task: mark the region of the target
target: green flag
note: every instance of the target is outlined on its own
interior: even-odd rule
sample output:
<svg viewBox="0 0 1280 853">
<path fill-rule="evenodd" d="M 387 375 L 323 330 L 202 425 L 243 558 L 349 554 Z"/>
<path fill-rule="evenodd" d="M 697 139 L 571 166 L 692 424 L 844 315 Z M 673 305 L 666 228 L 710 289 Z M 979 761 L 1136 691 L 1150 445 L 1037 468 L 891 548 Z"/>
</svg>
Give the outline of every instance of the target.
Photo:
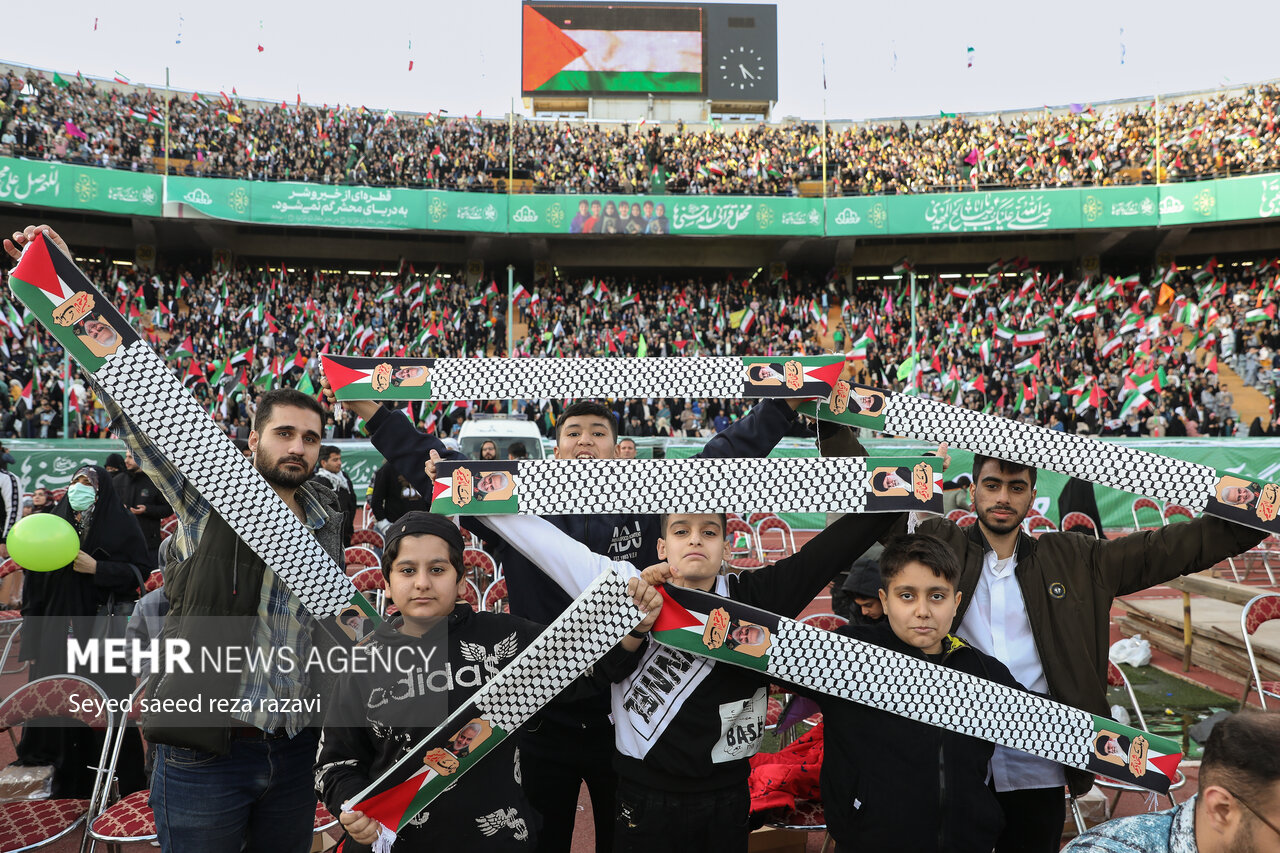
<svg viewBox="0 0 1280 853">
<path fill-rule="evenodd" d="M 315 395 L 315 389 L 310 377 L 309 373 L 304 371 L 303 375 L 297 386 L 297 390 L 308 395 Z"/>
<path fill-rule="evenodd" d="M 55 71 L 53 75 L 53 82 L 55 86 L 66 90 L 71 85 L 70 81 L 62 77 Z"/>
<path fill-rule="evenodd" d="M 639 338 L 637 350 L 637 357 L 646 357 L 648 349 L 646 340 L 642 333 Z"/>
</svg>

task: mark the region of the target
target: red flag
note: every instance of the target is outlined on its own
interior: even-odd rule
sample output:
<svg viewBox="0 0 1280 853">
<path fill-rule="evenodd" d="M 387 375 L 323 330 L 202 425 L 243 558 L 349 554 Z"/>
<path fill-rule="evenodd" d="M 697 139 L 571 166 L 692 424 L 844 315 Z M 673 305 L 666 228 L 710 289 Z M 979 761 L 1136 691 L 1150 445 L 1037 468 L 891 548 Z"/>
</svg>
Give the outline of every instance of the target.
<svg viewBox="0 0 1280 853">
<path fill-rule="evenodd" d="M 1093 408 L 1101 410 L 1102 397 L 1100 389 L 1096 380 L 1093 384 L 1090 392 L 1089 403 Z"/>
<path fill-rule="evenodd" d="M 1215 352 L 1205 367 L 1205 371 L 1217 374 L 1219 372 L 1217 355 Z"/>
</svg>

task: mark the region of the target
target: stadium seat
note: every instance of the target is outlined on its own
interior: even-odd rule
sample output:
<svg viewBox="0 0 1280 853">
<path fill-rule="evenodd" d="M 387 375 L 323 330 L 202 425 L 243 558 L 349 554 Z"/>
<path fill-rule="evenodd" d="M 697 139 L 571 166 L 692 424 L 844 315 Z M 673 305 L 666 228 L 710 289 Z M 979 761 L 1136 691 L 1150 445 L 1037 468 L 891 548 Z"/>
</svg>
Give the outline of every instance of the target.
<svg viewBox="0 0 1280 853">
<path fill-rule="evenodd" d="M 729 518 L 726 531 L 726 555 L 731 563 L 735 560 L 760 560 L 758 544 L 754 530 L 744 521 L 740 518 Z"/>
<path fill-rule="evenodd" d="M 504 613 L 509 612 L 507 585 L 506 578 L 497 578 L 485 591 L 483 601 L 485 610 L 491 612 L 499 612 Z"/>
<path fill-rule="evenodd" d="M 471 575 L 472 580 L 479 586 L 486 586 L 500 575 L 496 562 L 490 554 L 479 548 L 468 547 L 463 550 L 463 562 L 464 570 Z"/>
<path fill-rule="evenodd" d="M 1254 646 L 1253 636 L 1262 625 L 1269 621 L 1280 619 L 1280 593 L 1265 593 L 1252 598 L 1242 610 L 1241 619 L 1242 632 L 1251 670 L 1251 678 L 1247 680 L 1241 702 L 1243 708 L 1251 692 L 1257 689 L 1263 710 L 1269 710 L 1268 699 L 1272 700 L 1271 710 L 1280 702 L 1280 681 L 1263 680 Z"/>
<path fill-rule="evenodd" d="M 460 586 L 460 595 L 458 600 L 464 601 L 471 606 L 473 610 L 480 611 L 481 599 L 480 593 L 475 583 L 468 579 L 464 579 Z"/>
<path fill-rule="evenodd" d="M 0 850 L 16 852 L 41 848 L 59 841 L 82 827 L 106 793 L 108 761 L 115 721 L 105 693 L 95 684 L 78 676 L 60 675 L 38 679 L 21 686 L 0 703 L 0 728 L 7 730 L 16 750 L 17 740 L 14 729 L 34 719 L 56 718 L 106 731 L 101 751 L 92 767 L 96 768 L 90 799 L 44 799 L 0 803 Z"/>
<path fill-rule="evenodd" d="M 344 549 L 344 560 L 348 567 L 354 566 L 371 567 L 381 566 L 381 558 L 369 547 L 362 545 L 356 545 Z"/>
<path fill-rule="evenodd" d="M 362 545 L 371 547 L 380 555 L 385 546 L 383 535 L 376 530 L 369 528 L 355 530 L 352 537 L 352 546 L 358 546 Z"/>
<path fill-rule="evenodd" d="M 1075 511 L 1067 513 L 1062 519 L 1060 529 L 1064 532 L 1080 532 L 1079 528 L 1084 528 L 1087 532 L 1092 534 L 1095 539 L 1099 537 L 1099 533 L 1093 519 L 1085 513 Z"/>
<path fill-rule="evenodd" d="M 789 525 L 780 517 L 770 514 L 763 519 L 756 528 L 757 546 L 761 560 L 767 563 L 777 561 L 795 553 L 796 547 L 793 533 Z M 777 539 L 776 547 L 770 543 Z"/>
<path fill-rule="evenodd" d="M 1161 506 L 1153 499 L 1145 497 L 1141 497 L 1133 501 L 1131 508 L 1131 514 L 1133 518 L 1135 530 L 1150 529 L 1163 526 L 1166 523 Z M 1144 526 L 1139 519 L 1139 511 L 1144 509 L 1154 511 L 1157 515 L 1158 523 Z"/>
<path fill-rule="evenodd" d="M 972 513 L 969 510 L 961 508 L 950 510 L 946 515 L 947 519 L 953 522 L 959 522 L 959 520 Z"/>
<path fill-rule="evenodd" d="M 1194 513 L 1187 507 L 1177 504 L 1170 503 L 1166 505 L 1162 514 L 1165 525 L 1178 521 L 1194 519 Z"/>
<path fill-rule="evenodd" d="M 1057 525 L 1050 519 L 1042 515 L 1029 516 L 1023 520 L 1023 529 L 1030 535 L 1036 536 L 1038 531 L 1057 531 Z"/>
</svg>

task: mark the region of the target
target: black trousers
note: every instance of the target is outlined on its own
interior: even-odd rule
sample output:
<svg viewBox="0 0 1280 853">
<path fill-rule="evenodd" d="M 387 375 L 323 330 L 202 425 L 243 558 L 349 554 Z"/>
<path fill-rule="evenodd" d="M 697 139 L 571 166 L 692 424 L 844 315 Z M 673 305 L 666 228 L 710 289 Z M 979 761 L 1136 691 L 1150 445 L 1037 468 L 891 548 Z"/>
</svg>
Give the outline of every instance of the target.
<svg viewBox="0 0 1280 853">
<path fill-rule="evenodd" d="M 571 848 L 580 789 L 583 782 L 587 784 L 594 815 L 596 853 L 611 853 L 613 840 L 609 820 L 614 813 L 617 778 L 612 766 L 614 735 L 612 726 L 600 726 L 571 728 L 543 720 L 521 735 L 521 757 L 522 787 L 531 805 L 541 814 L 543 821 L 537 840 L 537 853 L 567 853 Z"/>
<path fill-rule="evenodd" d="M 747 785 L 743 784 L 702 792 L 663 792 L 624 778 L 619 780 L 615 821 L 615 850 L 619 853 L 695 853 L 745 853 L 748 846 L 750 797 Z"/>
<path fill-rule="evenodd" d="M 1065 786 L 1031 789 L 995 793 L 1005 816 L 1005 827 L 995 847 L 995 853 L 1057 853 L 1060 849 L 1066 814 Z"/>
</svg>

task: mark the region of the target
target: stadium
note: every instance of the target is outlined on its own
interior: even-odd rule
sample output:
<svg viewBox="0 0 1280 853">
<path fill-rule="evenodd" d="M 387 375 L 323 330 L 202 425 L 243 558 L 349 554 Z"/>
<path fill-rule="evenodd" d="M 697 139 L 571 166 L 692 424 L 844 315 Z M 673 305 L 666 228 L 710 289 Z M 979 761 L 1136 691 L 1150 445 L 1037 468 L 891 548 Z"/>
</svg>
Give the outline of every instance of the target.
<svg viewBox="0 0 1280 853">
<path fill-rule="evenodd" d="M 779 116 L 780 8 L 746 4 L 522 3 L 520 77 L 506 116 L 241 97 L 235 90 L 179 89 L 71 69 L 0 63 L 0 226 L 14 269 L 0 327 L 5 534 L 31 516 L 62 514 L 80 534 L 76 559 L 41 569 L 8 549 L 0 572 L 0 710 L 30 700 L 30 683 L 72 677 L 35 639 L 69 605 L 58 577 L 93 574 L 82 566 L 106 511 L 73 506 L 79 483 L 103 496 L 130 489 L 120 524 L 135 526 L 146 560 L 96 556 L 99 566 L 120 565 L 123 581 L 76 590 L 86 614 L 166 589 L 164 568 L 239 561 L 245 543 L 295 627 L 261 616 L 251 638 L 270 646 L 300 642 L 296 624 L 317 624 L 288 564 L 313 565 L 327 549 L 358 604 L 344 603 L 349 641 L 382 636 L 373 624 L 412 625 L 390 567 L 402 541 L 453 539 L 419 517 L 447 503 L 464 520 L 456 594 L 477 616 L 530 619 L 541 627 L 600 592 L 535 556 L 587 552 L 646 565 L 662 510 L 613 468 L 590 488 L 556 480 L 559 503 L 535 491 L 532 469 L 629 455 L 652 465 L 643 476 L 707 470 L 688 487 L 722 499 L 674 509 L 715 524 L 724 565 L 707 584 L 730 599 L 772 586 L 772 566 L 862 531 L 840 514 L 888 519 L 924 463 L 933 538 L 959 549 L 959 616 L 944 626 L 1059 708 L 1142 729 L 1143 748 L 1109 728 L 1086 766 L 1036 753 L 1045 783 L 1005 786 L 1010 733 L 980 734 L 907 701 L 858 723 L 923 729 L 953 750 L 981 742 L 992 765 L 967 821 L 921 812 L 941 849 L 1055 849 L 1142 812 L 1210 803 L 1199 725 L 1223 710 L 1275 709 L 1280 678 L 1276 402 L 1280 400 L 1280 147 L 1274 81 L 1036 108 L 833 121 Z M 688 832 L 690 849 L 797 851 L 887 842 L 821 788 L 841 782 L 786 768 L 845 759 L 830 696 L 850 696 L 758 666 L 763 674 L 706 759 L 681 757 L 674 772 L 667 723 L 615 728 L 584 723 L 579 765 L 534 771 L 553 732 L 578 737 L 547 696 L 512 759 L 512 739 L 488 746 L 515 782 L 396 797 L 377 736 L 361 786 L 332 770 L 346 761 L 324 741 L 318 759 L 312 849 L 368 849 L 378 824 L 339 819 L 338 801 L 368 803 L 407 850 L 415 832 L 494 849 L 618 850 Z M 82 840 L 192 850 L 174 815 L 190 811 L 144 776 L 138 730 L 149 745 L 146 773 L 172 771 L 193 750 L 219 764 L 243 745 L 302 742 L 289 715 L 183 725 L 231 733 L 228 753 L 146 719 L 85 718 L 98 738 L 42 745 L 19 738 L 0 779 L 0 850 L 69 849 Z M 481 704 L 460 730 L 453 717 L 499 690 L 497 635 L 468 640 L 450 661 L 447 717 L 436 707 L 431 724 L 397 728 L 399 757 L 439 724 L 452 763 L 422 759 L 438 781 L 474 756 L 508 717 Z M 880 475 L 847 507 L 817 500 L 818 492 L 766 497 L 735 479 L 739 457 L 766 456 L 799 472 L 829 469 L 829 447 L 847 433 Z M 863 549 L 820 551 L 841 563 L 789 614 L 785 594 L 741 601 L 823 629 L 850 625 L 849 643 L 867 643 L 876 596 L 859 595 Z M 305 477 L 283 492 L 257 461 L 232 475 L 214 451 L 254 457 L 273 408 L 321 416 Z M 636 804 L 663 784 L 688 799 L 690 813 L 748 773 L 752 817 L 741 837 L 696 844 L 673 801 L 646 799 L 645 832 L 620 829 Z M 1027 580 L 1021 636 L 1034 661 L 1006 648 L 997 554 L 1043 573 L 1047 610 L 1038 616 Z M 1106 749 L 1186 755 L 1162 787 L 1108 773 Z M 986 515 L 982 472 L 1031 472 L 1011 530 Z M 733 610 L 711 648 L 744 654 L 782 640 Z M 699 384 L 698 366 L 758 360 L 765 390 Z M 317 479 L 347 514 L 334 551 L 299 486 Z M 1052 844 L 1015 819 L 1007 794 L 1040 794 L 1027 812 L 1063 818 Z M 636 692 L 664 639 L 663 615 L 641 639 L 637 673 L 617 678 Z M 1070 688 L 1049 662 L 1075 636 L 1037 619 L 1073 621 L 1081 637 Z M 140 765 L 81 778 L 75 793 L 61 768 L 73 756 Z M 546 525 L 568 540 L 557 550 L 503 513 L 584 520 Z M 572 423 L 607 422 L 608 449 L 566 444 Z M 430 821 L 426 803 L 472 804 L 475 819 Z M 77 267 L 106 307 L 72 309 Z M 448 394 L 450 369 L 502 394 Z M 104 696 L 129 695 L 144 680 L 87 679 Z M 127 382 L 112 376 L 125 353 L 155 353 Z M 247 823 L 236 830 L 251 848 L 285 837 Z M 979 609 L 998 625 L 984 642 L 967 635 Z M 590 775 L 612 755 L 619 774 L 597 791 Z M 569 789 L 540 819 L 538 787 Z M 982 835 L 984 807 L 999 814 L 1006 834 Z M 834 373 L 819 394 L 804 394 L 822 364 Z M 622 395 L 577 389 L 597 374 Z M 183 777 L 193 793 L 230 777 Z M 945 475 L 926 455 L 950 443 Z M 239 686 L 267 692 L 294 689 L 297 682 Z"/>
</svg>

